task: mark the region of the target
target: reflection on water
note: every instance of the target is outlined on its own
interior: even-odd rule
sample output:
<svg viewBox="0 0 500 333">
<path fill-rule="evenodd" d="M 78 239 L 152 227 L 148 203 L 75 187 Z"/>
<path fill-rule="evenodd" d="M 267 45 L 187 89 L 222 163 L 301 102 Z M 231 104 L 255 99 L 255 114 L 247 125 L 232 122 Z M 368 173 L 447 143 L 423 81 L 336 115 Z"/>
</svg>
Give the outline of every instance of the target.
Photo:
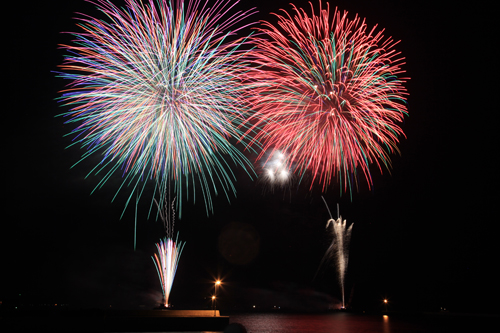
<svg viewBox="0 0 500 333">
<path fill-rule="evenodd" d="M 389 316 L 387 315 L 383 315 L 383 333 L 389 333 L 391 332 L 390 327 L 389 320 Z"/>
<path fill-rule="evenodd" d="M 341 333 L 348 332 L 390 332 L 390 330 L 385 330 L 384 322 L 381 316 L 356 316 L 345 313 L 321 314 L 283 314 L 264 314 L 238 315 L 230 316 L 230 322 L 238 322 L 244 325 L 248 333 L 282 332 L 288 333 L 329 332 Z"/>
<path fill-rule="evenodd" d="M 241 323 L 246 329 L 248 333 L 311 333 L 316 332 L 349 333 L 419 333 L 428 332 L 432 333 L 445 332 L 461 332 L 465 331 L 478 332 L 492 324 L 498 318 L 486 318 L 466 316 L 410 315 L 365 315 L 339 312 L 326 314 L 287 314 L 283 313 L 241 314 L 230 316 L 230 323 Z"/>
</svg>

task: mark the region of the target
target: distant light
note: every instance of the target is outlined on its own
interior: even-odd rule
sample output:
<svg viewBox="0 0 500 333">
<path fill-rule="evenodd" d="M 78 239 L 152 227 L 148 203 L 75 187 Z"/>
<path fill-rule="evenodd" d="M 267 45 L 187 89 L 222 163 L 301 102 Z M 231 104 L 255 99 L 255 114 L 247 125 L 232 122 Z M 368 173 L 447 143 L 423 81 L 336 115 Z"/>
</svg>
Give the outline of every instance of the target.
<svg viewBox="0 0 500 333">
<path fill-rule="evenodd" d="M 216 282 L 216 285 L 220 285 L 221 283 L 220 279 L 219 281 L 218 279 Z"/>
<path fill-rule="evenodd" d="M 212 296 L 212 300 L 213 300 L 217 297 L 214 296 Z"/>
</svg>

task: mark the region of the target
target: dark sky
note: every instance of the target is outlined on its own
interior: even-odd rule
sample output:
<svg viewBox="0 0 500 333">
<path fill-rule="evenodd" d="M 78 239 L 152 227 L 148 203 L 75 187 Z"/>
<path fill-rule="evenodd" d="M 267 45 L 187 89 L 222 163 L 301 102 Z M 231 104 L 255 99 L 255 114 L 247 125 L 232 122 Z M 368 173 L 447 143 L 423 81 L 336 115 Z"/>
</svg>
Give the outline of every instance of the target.
<svg viewBox="0 0 500 333">
<path fill-rule="evenodd" d="M 496 67 L 491 10 L 482 1 L 449 6 L 439 1 L 405 3 L 405 1 L 332 1 L 331 5 L 366 18 L 369 26 L 377 24 L 396 40 L 402 40 L 397 48 L 407 59 L 409 114 L 402 127 L 406 134 L 400 145 L 401 156 L 393 155 L 393 170 L 380 175 L 374 170 L 374 188 L 339 197 L 337 190 L 331 189 L 324 195 L 333 212 L 338 202 L 342 216 L 354 225 L 347 284 L 353 306 L 362 309 L 377 309 L 382 299 L 388 297 L 394 310 L 437 310 L 441 305 L 460 312 L 498 312 L 497 230 L 498 142 L 496 93 L 493 89 Z M 4 13 L 16 19 L 4 31 L 4 67 L 7 71 L 6 87 L 3 91 L 4 133 L 4 176 L 6 180 L 3 203 L 0 301 L 19 298 L 26 303 L 66 303 L 77 306 L 149 307 L 160 299 L 160 286 L 150 257 L 155 251 L 154 243 L 162 236 L 161 222 L 147 219 L 148 200 L 139 205 L 138 250 L 133 252 L 134 209 L 128 209 L 120 221 L 125 195 L 110 203 L 121 179 L 115 177 L 100 191 L 90 195 L 99 178 L 83 179 L 93 162 L 70 168 L 78 159 L 79 148 L 65 149 L 71 139 L 63 136 L 72 129 L 54 116 L 66 110 L 54 100 L 66 82 L 53 74 L 65 53 L 56 46 L 69 40 L 61 31 L 76 31 L 74 12 L 95 13 L 94 7 L 83 1 L 20 1 Z M 239 169 L 236 198 L 229 205 L 224 198 L 215 200 L 215 214 L 206 218 L 203 202 L 187 203 L 182 218 L 174 225 L 186 243 L 171 296 L 174 304 L 187 307 L 204 307 L 215 276 L 224 277 L 223 305 L 274 304 L 297 309 L 318 307 L 339 295 L 333 270 L 328 268 L 312 280 L 329 242 L 324 226 L 329 216 L 318 191 L 309 192 L 305 184 L 298 185 L 290 192 L 267 192 L 256 182 L 250 182 Z M 244 1 L 238 5 L 242 9 L 256 6 L 259 11 L 254 20 L 271 20 L 269 13 L 282 8 L 290 9 L 289 1 Z M 308 2 L 301 0 L 294 4 L 307 8 Z M 238 256 L 242 249 L 247 250 L 246 255 Z"/>
</svg>

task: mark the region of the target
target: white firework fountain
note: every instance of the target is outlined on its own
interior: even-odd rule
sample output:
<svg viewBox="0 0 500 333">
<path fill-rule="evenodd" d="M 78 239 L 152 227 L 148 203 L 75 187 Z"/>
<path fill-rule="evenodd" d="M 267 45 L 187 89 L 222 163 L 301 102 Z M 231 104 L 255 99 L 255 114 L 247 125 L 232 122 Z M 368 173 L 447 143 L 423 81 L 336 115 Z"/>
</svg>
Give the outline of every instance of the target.
<svg viewBox="0 0 500 333">
<path fill-rule="evenodd" d="M 337 270 L 342 299 L 342 309 L 345 309 L 345 278 L 348 266 L 349 252 L 349 248 L 353 223 L 347 228 L 347 221 L 342 219 L 338 212 L 338 204 L 337 207 L 337 220 L 333 219 L 327 204 L 323 197 L 322 197 L 328 210 L 330 217 L 326 225 L 326 229 L 330 228 L 333 238 L 332 242 L 325 254 L 320 264 L 320 269 L 323 264 L 326 261 L 334 260 Z"/>
<path fill-rule="evenodd" d="M 177 236 L 175 240 L 173 239 L 174 233 L 175 212 L 174 207 L 175 198 L 170 208 L 166 205 L 164 205 L 165 210 L 163 213 L 160 209 L 160 205 L 156 202 L 162 221 L 163 220 L 166 233 L 166 237 L 162 238 L 156 245 L 159 254 L 154 254 L 152 258 L 156 268 L 162 289 L 163 296 L 161 308 L 169 308 L 169 298 L 171 289 L 175 276 L 177 268 L 185 243 L 181 241 L 179 241 Z"/>
<path fill-rule="evenodd" d="M 171 289 L 175 276 L 179 259 L 181 255 L 184 244 L 183 242 L 179 242 L 170 238 L 166 237 L 158 243 L 156 245 L 158 251 L 158 255 L 156 254 L 152 257 L 156 267 L 163 293 L 162 303 L 161 308 L 169 308 L 169 298 Z"/>
</svg>

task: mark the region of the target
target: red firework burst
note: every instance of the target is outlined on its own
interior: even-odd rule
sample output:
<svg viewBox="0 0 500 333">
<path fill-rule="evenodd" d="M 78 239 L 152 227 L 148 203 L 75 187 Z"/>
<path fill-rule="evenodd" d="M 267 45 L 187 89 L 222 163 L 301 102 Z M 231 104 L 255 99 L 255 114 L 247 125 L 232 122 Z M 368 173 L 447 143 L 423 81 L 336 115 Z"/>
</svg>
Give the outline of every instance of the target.
<svg viewBox="0 0 500 333">
<path fill-rule="evenodd" d="M 336 9 L 331 17 L 329 6 L 324 10 L 320 4 L 320 13 L 316 16 L 312 7 L 312 16 L 292 5 L 294 12 L 290 14 L 283 10 L 283 15 L 274 14 L 278 17 L 277 27 L 265 21 L 253 41 L 256 46 L 252 57 L 256 67 L 249 75 L 253 95 L 251 99 L 256 111 L 255 115 L 250 119 L 251 127 L 257 134 L 255 138 L 264 147 L 261 159 L 267 149 L 280 149 L 288 154 L 288 162 L 302 175 L 307 169 L 312 173 L 311 186 L 318 180 L 324 191 L 336 176 L 345 190 L 358 182 L 358 174 L 364 175 L 370 188 L 372 181 L 369 165 L 376 165 L 382 173 L 382 166 L 390 168 L 389 154 L 399 151 L 397 147 L 399 137 L 405 134 L 398 125 L 407 113 L 406 100 L 405 78 L 397 77 L 405 71 L 401 69 L 404 59 L 393 48 L 397 43 L 390 38 L 384 39 L 383 31 L 368 30 L 367 25 L 357 16 L 352 20 L 347 19 L 347 12 L 342 13 Z"/>
</svg>

